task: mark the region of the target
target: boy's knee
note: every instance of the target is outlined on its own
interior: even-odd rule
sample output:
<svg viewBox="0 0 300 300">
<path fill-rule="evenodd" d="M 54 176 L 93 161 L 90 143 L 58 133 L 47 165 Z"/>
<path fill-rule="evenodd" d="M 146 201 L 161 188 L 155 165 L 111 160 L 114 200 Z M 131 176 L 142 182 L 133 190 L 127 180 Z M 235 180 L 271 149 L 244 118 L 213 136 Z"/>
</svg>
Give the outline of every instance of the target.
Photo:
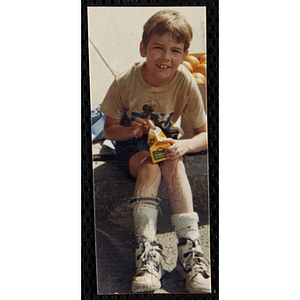
<svg viewBox="0 0 300 300">
<path fill-rule="evenodd" d="M 161 171 L 159 165 L 155 163 L 152 163 L 152 162 L 151 158 L 146 159 L 143 163 L 141 169 L 145 172 L 147 173 L 151 173 L 148 175 L 154 174 L 161 173 Z"/>
<path fill-rule="evenodd" d="M 180 159 L 172 160 L 166 160 L 162 166 L 161 169 L 162 175 L 165 181 L 172 177 L 176 176 L 181 176 L 185 174 L 185 169 L 182 158 L 178 158 Z"/>
<path fill-rule="evenodd" d="M 130 174 L 137 178 L 139 174 L 150 172 L 160 172 L 159 167 L 158 165 L 152 163 L 151 156 L 147 153 L 149 152 L 139 152 L 134 155 L 130 160 L 129 162 L 129 166 Z"/>
<path fill-rule="evenodd" d="M 138 176 L 142 176 L 145 178 L 151 179 L 152 178 L 157 178 L 157 176 L 161 177 L 161 171 L 159 165 L 157 164 L 152 163 L 152 162 L 151 158 L 146 158 L 141 164 L 138 174 Z"/>
</svg>

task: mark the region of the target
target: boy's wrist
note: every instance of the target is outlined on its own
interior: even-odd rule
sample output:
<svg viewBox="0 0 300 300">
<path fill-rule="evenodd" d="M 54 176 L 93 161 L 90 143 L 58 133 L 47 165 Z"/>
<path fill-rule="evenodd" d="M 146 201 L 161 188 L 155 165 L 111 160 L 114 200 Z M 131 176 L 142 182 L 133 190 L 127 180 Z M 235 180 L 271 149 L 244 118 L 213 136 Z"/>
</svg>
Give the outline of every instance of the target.
<svg viewBox="0 0 300 300">
<path fill-rule="evenodd" d="M 126 127 L 128 139 L 131 139 L 139 137 L 137 135 L 136 129 L 132 126 L 129 126 L 127 127 Z"/>
</svg>

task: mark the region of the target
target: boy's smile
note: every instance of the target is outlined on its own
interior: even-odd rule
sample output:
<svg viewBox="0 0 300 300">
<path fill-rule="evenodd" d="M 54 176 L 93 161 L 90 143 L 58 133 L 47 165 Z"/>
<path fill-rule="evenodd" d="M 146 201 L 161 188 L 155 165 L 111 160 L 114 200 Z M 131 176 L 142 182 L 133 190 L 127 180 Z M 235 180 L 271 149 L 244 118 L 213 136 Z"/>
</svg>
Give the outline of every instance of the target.
<svg viewBox="0 0 300 300">
<path fill-rule="evenodd" d="M 145 50 L 141 41 L 140 52 L 142 57 L 146 57 L 146 63 L 143 65 L 142 72 L 143 77 L 147 83 L 153 86 L 162 86 L 168 84 L 172 80 L 176 73 L 178 67 L 186 57 L 188 51 L 184 51 L 184 43 L 182 42 L 178 43 L 175 37 L 170 33 L 165 33 L 161 35 L 156 34 L 152 34 Z"/>
</svg>

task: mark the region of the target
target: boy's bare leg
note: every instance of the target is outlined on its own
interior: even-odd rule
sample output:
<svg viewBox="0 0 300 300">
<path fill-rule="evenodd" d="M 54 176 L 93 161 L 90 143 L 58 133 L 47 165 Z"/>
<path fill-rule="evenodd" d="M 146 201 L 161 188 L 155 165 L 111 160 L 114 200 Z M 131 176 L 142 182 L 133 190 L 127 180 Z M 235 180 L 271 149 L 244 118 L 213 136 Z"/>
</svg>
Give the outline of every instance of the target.
<svg viewBox="0 0 300 300">
<path fill-rule="evenodd" d="M 145 151 L 142 151 L 137 153 L 130 159 L 129 163 L 129 167 L 131 175 L 138 179 L 135 186 L 134 197 L 157 197 L 158 190 L 161 180 L 161 173 L 159 165 L 153 164 L 149 153 Z"/>
<path fill-rule="evenodd" d="M 160 199 L 156 198 L 161 179 L 161 172 L 159 167 L 157 164 L 153 164 L 148 152 L 138 152 L 130 159 L 129 166 L 131 175 L 137 178 L 134 196 L 131 200 L 131 204 L 133 209 L 133 217 L 137 239 L 136 260 L 136 268 L 137 270 L 132 282 L 132 292 L 143 292 L 156 290 L 161 287 L 160 279 L 163 273 L 161 262 L 162 256 L 162 246 L 156 243 L 156 233 L 158 210 L 160 203 Z"/>
<path fill-rule="evenodd" d="M 177 267 L 186 279 L 186 288 L 192 293 L 211 293 L 211 285 L 210 276 L 208 272 L 209 264 L 208 260 L 203 253 L 199 242 L 200 235 L 198 225 L 198 214 L 193 211 L 193 205 L 191 188 L 188 179 L 183 162 L 182 158 L 175 160 L 166 160 L 162 168 L 162 175 L 167 187 L 168 194 L 170 205 L 173 211 L 172 222 L 178 238 L 178 243 L 177 247 L 178 253 L 178 260 Z"/>
<path fill-rule="evenodd" d="M 149 152 L 143 151 L 134 155 L 130 160 L 129 167 L 131 175 L 137 178 L 134 194 L 135 197 L 156 197 L 161 180 L 161 176 L 163 176 L 167 189 L 168 197 L 171 208 L 174 214 L 194 212 L 193 211 L 192 192 L 186 173 L 182 158 L 175 160 L 166 160 L 160 170 L 159 164 L 153 164 Z"/>
<path fill-rule="evenodd" d="M 193 207 L 192 194 L 190 184 L 188 180 L 184 164 L 182 158 L 174 160 L 166 160 L 161 168 L 162 175 L 166 185 L 167 189 L 168 197 L 173 214 L 189 213 L 193 212 Z"/>
</svg>

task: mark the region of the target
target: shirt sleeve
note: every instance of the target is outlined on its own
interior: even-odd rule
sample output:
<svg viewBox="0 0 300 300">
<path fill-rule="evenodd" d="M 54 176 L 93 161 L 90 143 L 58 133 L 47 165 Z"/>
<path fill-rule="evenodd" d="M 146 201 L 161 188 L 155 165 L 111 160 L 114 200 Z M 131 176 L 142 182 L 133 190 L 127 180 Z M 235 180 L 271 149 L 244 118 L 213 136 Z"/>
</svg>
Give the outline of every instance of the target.
<svg viewBox="0 0 300 300">
<path fill-rule="evenodd" d="M 109 89 L 101 105 L 100 110 L 101 112 L 110 117 L 116 119 L 120 119 L 124 116 L 125 110 L 117 82 L 114 80 Z"/>
<path fill-rule="evenodd" d="M 206 123 L 206 119 L 207 119 L 205 111 L 201 94 L 196 82 L 195 80 L 192 84 L 187 103 L 184 109 L 183 114 L 190 127 L 194 129 L 202 126 Z"/>
</svg>

